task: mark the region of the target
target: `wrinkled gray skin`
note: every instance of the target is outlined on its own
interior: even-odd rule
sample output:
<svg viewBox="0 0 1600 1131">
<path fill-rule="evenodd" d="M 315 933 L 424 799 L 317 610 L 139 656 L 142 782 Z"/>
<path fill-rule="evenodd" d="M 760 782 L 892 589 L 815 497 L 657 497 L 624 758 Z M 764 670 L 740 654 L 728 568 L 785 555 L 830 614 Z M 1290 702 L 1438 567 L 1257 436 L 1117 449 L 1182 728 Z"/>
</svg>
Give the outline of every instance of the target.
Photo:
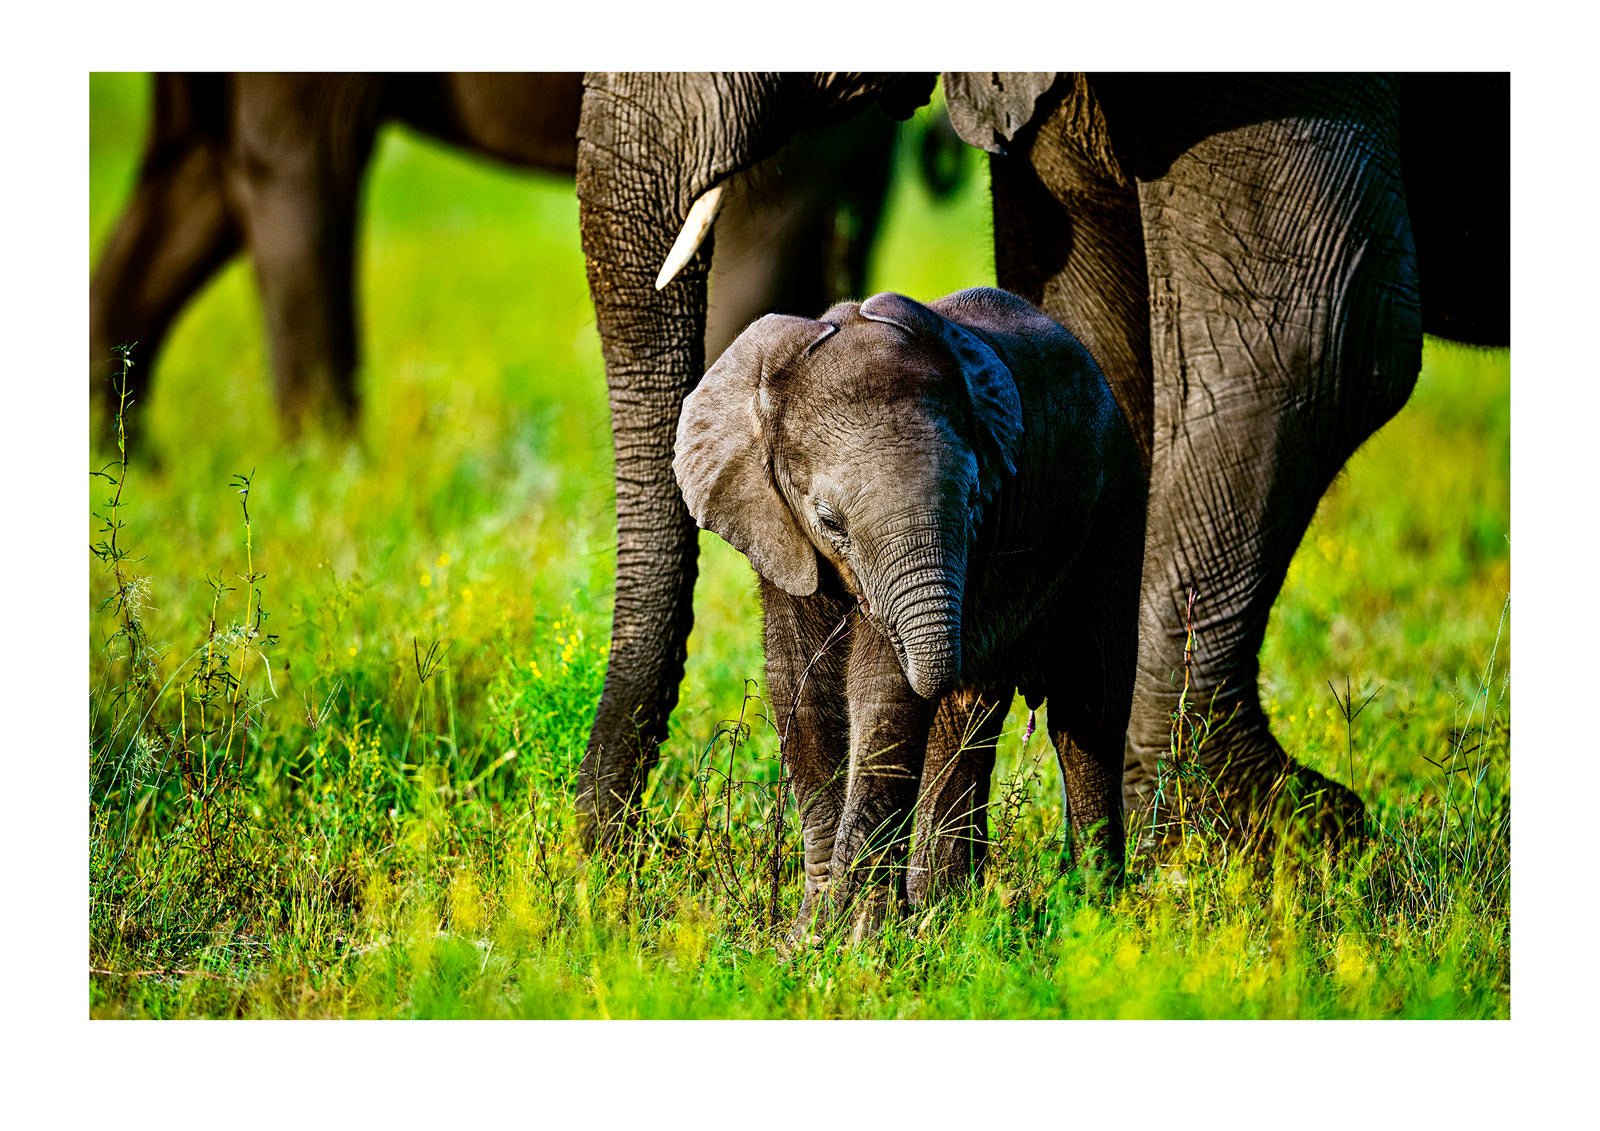
<svg viewBox="0 0 1600 1131">
<path fill-rule="evenodd" d="M 997 281 L 1072 330 L 1099 363 L 1133 431 L 1149 480 L 1135 674 L 1124 769 L 1131 820 L 1151 815 L 1185 670 L 1186 608 L 1194 592 L 1195 651 L 1188 669 L 1192 702 L 1209 705 L 1216 721 L 1200 755 L 1222 811 L 1241 834 L 1297 810 L 1290 827 L 1336 837 L 1363 827 L 1360 798 L 1295 762 L 1274 739 L 1257 696 L 1257 657 L 1274 597 L 1323 492 L 1349 455 L 1405 402 L 1416 378 L 1424 329 L 1487 345 L 1508 341 L 1509 156 L 1508 91 L 1504 76 L 1050 76 L 987 74 L 945 76 L 951 118 L 968 142 L 991 151 Z M 695 527 L 669 470 L 680 404 L 702 373 L 701 332 L 710 242 L 663 291 L 653 288 L 656 274 L 696 198 L 806 128 L 848 118 L 874 104 L 903 117 L 930 94 L 932 74 L 587 74 L 579 131 L 578 183 L 584 244 L 610 388 L 617 471 L 618 573 L 611 658 L 576 800 L 587 844 L 621 829 L 655 759 L 682 675 L 695 569 Z M 937 725 L 966 730 L 961 707 L 945 703 Z"/>
<path fill-rule="evenodd" d="M 894 293 L 836 305 L 818 320 L 770 315 L 745 330 L 688 397 L 678 426 L 674 470 L 694 519 L 745 553 L 761 576 L 766 622 L 768 694 L 803 827 L 807 887 L 794 934 L 804 938 L 824 904 L 871 930 L 899 892 L 921 901 L 980 865 L 987 828 L 983 802 L 994 756 L 993 733 L 1018 688 L 1032 707 L 1048 698 L 1048 730 L 1057 747 L 1073 839 L 1096 847 L 1102 865 L 1119 875 L 1123 859 L 1122 762 L 1134 659 L 1144 486 L 1137 445 L 1097 367 L 1071 334 L 1014 295 L 982 287 L 922 305 Z M 804 674 L 854 602 L 865 620 Z M 984 736 L 976 742 L 946 724 L 982 708 Z M 919 850 L 908 875 L 904 858 L 915 810 Z"/>
<path fill-rule="evenodd" d="M 576 160 L 582 74 L 249 74 L 162 74 L 155 76 L 152 122 L 134 192 L 93 275 L 90 294 L 91 400 L 107 396 L 112 346 L 137 341 L 128 383 L 136 407 L 146 399 L 161 345 L 177 315 L 236 252 L 247 249 L 255 268 L 272 357 L 280 416 L 291 435 L 312 415 L 347 428 L 358 414 L 359 337 L 354 279 L 360 186 L 379 126 L 392 120 L 511 167 L 572 176 Z M 825 133 L 810 135 L 754 173 L 734 178 L 721 220 L 726 254 L 719 258 L 714 299 L 704 320 L 707 343 L 719 352 L 747 322 L 769 310 L 812 312 L 864 286 L 865 265 L 888 183 L 896 126 L 882 115 L 867 115 Z M 138 407 L 125 422 L 138 435 Z M 115 429 L 114 415 L 104 413 L 102 426 Z"/>
</svg>

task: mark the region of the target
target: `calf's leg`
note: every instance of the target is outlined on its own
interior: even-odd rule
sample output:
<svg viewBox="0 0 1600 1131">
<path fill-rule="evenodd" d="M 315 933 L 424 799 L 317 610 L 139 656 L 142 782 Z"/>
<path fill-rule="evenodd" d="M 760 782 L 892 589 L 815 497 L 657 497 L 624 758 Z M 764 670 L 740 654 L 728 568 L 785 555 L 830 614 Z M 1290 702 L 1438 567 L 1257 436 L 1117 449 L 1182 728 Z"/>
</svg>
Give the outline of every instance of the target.
<svg viewBox="0 0 1600 1131">
<path fill-rule="evenodd" d="M 779 735 L 784 774 L 788 777 L 799 815 L 804 855 L 805 883 L 801 907 L 790 933 L 791 941 L 805 942 L 811 937 L 814 921 L 828 892 L 837 826 L 845 803 L 849 753 L 849 715 L 845 700 L 846 665 L 851 643 L 849 632 L 861 630 L 848 622 L 854 603 L 821 595 L 797 599 L 763 578 L 761 583 L 765 620 L 766 664 L 771 721 Z"/>
<path fill-rule="evenodd" d="M 894 649 L 884 635 L 869 623 L 858 627 L 850 653 L 846 679 L 850 731 L 849 774 L 829 868 L 833 913 L 849 919 L 854 938 L 876 932 L 904 887 L 904 864 L 927 742 L 936 704 L 917 695 L 907 682 Z"/>
<path fill-rule="evenodd" d="M 1012 690 L 998 685 L 985 688 L 958 688 L 940 701 L 931 726 L 916 807 L 914 842 L 906 880 L 908 900 L 917 907 L 980 876 L 988 853 L 987 813 L 996 749 Z"/>
</svg>

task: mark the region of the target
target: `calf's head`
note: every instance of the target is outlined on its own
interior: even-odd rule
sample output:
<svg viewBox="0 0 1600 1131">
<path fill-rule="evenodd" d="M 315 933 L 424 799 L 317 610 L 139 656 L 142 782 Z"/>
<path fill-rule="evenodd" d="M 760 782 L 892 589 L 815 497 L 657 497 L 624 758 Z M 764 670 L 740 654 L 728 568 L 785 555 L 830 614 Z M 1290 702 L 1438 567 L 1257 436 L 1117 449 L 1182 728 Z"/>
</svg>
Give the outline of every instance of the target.
<svg viewBox="0 0 1600 1131">
<path fill-rule="evenodd" d="M 692 515 L 747 556 L 760 574 L 797 597 L 817 592 L 823 569 L 833 569 L 892 641 L 908 682 L 919 695 L 934 699 L 955 684 L 961 670 L 961 613 L 968 558 L 983 509 L 1015 467 L 1023 426 L 1021 403 L 1011 372 L 982 337 L 904 296 L 885 292 L 860 303 L 841 303 L 816 320 L 771 314 L 746 328 L 685 400 L 677 431 L 674 470 Z"/>
</svg>

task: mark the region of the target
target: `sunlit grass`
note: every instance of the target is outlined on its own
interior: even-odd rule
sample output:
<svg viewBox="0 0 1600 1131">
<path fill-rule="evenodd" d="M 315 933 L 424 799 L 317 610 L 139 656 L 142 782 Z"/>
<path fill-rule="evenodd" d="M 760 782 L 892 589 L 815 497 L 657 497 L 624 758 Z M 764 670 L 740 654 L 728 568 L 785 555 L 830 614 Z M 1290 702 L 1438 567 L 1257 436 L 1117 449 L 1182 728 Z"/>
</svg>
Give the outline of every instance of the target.
<svg viewBox="0 0 1600 1131">
<path fill-rule="evenodd" d="M 1103 906 L 1055 874 L 1062 816 L 1053 757 L 1012 712 L 997 774 L 1022 784 L 987 886 L 892 926 L 877 943 L 778 960 L 763 907 L 776 742 L 758 720 L 746 742 L 716 736 L 763 672 L 752 576 L 742 557 L 705 535 L 683 698 L 646 803 L 655 828 L 684 838 L 637 861 L 584 860 L 571 837 L 569 793 L 603 675 L 613 566 L 609 423 L 570 183 L 511 174 L 394 130 L 383 134 L 366 191 L 360 272 L 366 410 L 357 444 L 279 440 L 250 269 L 233 263 L 185 314 L 163 353 L 149 409 L 160 466 L 130 465 L 119 537 L 150 581 L 141 625 L 162 656 L 146 727 L 157 738 L 184 725 L 180 667 L 205 641 L 218 577 L 233 587 L 246 567 L 236 474 L 250 474 L 251 557 L 274 641 L 244 685 L 265 699 L 247 729 L 230 839 L 220 849 L 194 820 L 206 805 L 157 759 L 91 798 L 91 967 L 91 1012 L 105 1016 L 1506 1016 L 1510 921 L 1496 822 L 1508 807 L 1509 637 L 1501 632 L 1509 560 L 1508 357 L 1430 343 L 1414 401 L 1350 462 L 1296 555 L 1263 652 L 1264 691 L 1278 736 L 1303 760 L 1358 787 L 1388 831 L 1365 858 L 1335 868 L 1258 874 L 1216 854 L 1177 881 L 1152 879 Z M 946 205 L 903 176 L 873 267 L 873 286 L 928 298 L 992 279 L 986 182 L 976 155 L 968 188 Z M 100 75 L 92 81 L 91 230 L 99 247 L 127 191 L 147 99 L 140 78 Z M 91 575 L 91 755 L 98 768 L 131 737 L 108 706 L 128 676 L 121 653 L 103 646 L 117 625 L 107 573 Z M 1364 710 L 1348 728 L 1328 687 L 1345 681 Z M 780 914 L 797 905 L 791 818 Z M 239 591 L 222 604 L 224 624 L 244 614 Z"/>
</svg>

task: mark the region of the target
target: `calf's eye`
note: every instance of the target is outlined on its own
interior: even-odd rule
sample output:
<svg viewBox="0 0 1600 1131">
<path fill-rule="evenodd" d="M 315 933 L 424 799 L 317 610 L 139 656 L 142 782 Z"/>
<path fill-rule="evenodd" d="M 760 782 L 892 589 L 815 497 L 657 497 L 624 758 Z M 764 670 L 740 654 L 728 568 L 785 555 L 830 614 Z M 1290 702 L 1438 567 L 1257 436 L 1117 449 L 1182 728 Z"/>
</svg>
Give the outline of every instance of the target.
<svg viewBox="0 0 1600 1131">
<path fill-rule="evenodd" d="M 830 535 L 841 538 L 845 533 L 843 524 L 831 510 L 825 510 L 819 507 L 816 512 L 819 526 Z"/>
</svg>

